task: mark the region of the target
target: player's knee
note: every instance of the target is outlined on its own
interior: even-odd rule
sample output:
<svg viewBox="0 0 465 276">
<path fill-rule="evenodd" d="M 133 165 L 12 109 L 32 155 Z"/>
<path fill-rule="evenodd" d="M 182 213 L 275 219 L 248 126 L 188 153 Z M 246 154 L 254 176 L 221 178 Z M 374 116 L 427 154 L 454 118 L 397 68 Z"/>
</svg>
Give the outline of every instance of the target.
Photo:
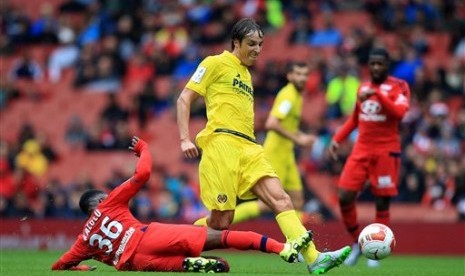
<svg viewBox="0 0 465 276">
<path fill-rule="evenodd" d="M 223 230 L 228 229 L 233 219 L 233 215 L 232 217 L 228 215 L 216 215 L 212 214 L 209 221 L 208 222 L 208 226 L 214 229 L 219 230 Z"/>
<path fill-rule="evenodd" d="M 211 220 L 209 224 L 207 225 L 210 227 L 217 230 L 225 230 L 229 228 L 230 222 L 225 220 Z"/>
<path fill-rule="evenodd" d="M 341 206 L 345 206 L 349 205 L 353 203 L 355 198 L 350 195 L 351 194 L 346 191 L 339 191 L 339 203 Z"/>
</svg>

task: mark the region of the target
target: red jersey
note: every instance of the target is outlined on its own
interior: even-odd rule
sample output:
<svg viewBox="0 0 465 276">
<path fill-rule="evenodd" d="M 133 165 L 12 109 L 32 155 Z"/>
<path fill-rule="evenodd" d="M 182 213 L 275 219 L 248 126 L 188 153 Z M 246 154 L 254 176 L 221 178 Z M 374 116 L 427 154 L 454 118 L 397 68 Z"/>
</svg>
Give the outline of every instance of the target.
<svg viewBox="0 0 465 276">
<path fill-rule="evenodd" d="M 400 151 L 400 145 L 399 124 L 409 108 L 410 96 L 410 91 L 407 83 L 399 78 L 389 77 L 381 84 L 376 84 L 372 82 L 365 82 L 361 84 L 357 92 L 358 96 L 363 91 L 371 88 L 377 91 L 363 102 L 358 99 L 353 113 L 335 135 L 333 139 L 335 142 L 339 143 L 346 139 L 353 130 L 358 127 L 358 135 L 357 140 L 354 146 L 354 150 L 372 152 L 377 150 Z"/>
<path fill-rule="evenodd" d="M 124 269 L 125 262 L 132 256 L 144 233 L 146 225 L 137 220 L 130 212 L 128 204 L 129 200 L 138 192 L 140 188 L 150 178 L 151 164 L 151 160 L 148 148 L 144 141 L 141 148 L 140 158 L 137 164 L 136 170 L 133 176 L 111 192 L 106 199 L 101 202 L 87 220 L 82 231 L 69 251 L 62 255 L 60 259 L 52 266 L 52 270 L 65 270 L 77 265 L 83 260 L 94 259 L 120 269 Z"/>
</svg>

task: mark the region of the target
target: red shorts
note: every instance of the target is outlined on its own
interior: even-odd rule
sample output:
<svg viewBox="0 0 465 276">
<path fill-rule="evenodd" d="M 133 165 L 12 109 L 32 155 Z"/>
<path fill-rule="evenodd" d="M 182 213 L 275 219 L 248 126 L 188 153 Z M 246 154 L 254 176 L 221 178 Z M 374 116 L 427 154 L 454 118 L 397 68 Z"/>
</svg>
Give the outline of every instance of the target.
<svg viewBox="0 0 465 276">
<path fill-rule="evenodd" d="M 353 151 L 347 161 L 341 174 L 338 186 L 340 188 L 353 191 L 361 191 L 364 187 L 366 180 L 370 181 L 371 190 L 374 196 L 395 196 L 399 193 L 397 187 L 398 185 L 400 160 L 400 153 L 396 152 L 359 152 Z"/>
<path fill-rule="evenodd" d="M 183 260 L 187 257 L 195 257 L 200 256 L 205 244 L 207 236 L 207 228 L 193 225 L 179 225 L 156 223 L 151 223 L 148 227 L 139 244 L 134 254 L 129 261 L 129 270 L 138 271 L 183 271 L 182 264 Z"/>
</svg>

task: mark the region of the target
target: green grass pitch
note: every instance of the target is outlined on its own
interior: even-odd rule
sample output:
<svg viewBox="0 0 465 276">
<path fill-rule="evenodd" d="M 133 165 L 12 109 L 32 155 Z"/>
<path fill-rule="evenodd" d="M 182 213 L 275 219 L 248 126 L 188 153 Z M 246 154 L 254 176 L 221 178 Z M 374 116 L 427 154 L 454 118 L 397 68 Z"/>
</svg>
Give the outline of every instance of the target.
<svg viewBox="0 0 465 276">
<path fill-rule="evenodd" d="M 465 276 L 465 257 L 454 257 L 424 256 L 398 256 L 394 255 L 382 261 L 380 268 L 372 269 L 367 268 L 365 259 L 360 259 L 359 263 L 354 267 L 349 267 L 341 266 L 330 271 L 327 275 L 352 275 L 359 276 L 368 275 L 372 276 L 379 275 L 403 275 L 412 276 L 419 275 L 423 276 L 428 275 Z M 0 275 L 25 275 L 29 276 L 48 275 L 114 275 L 141 274 L 148 275 L 153 273 L 148 272 L 144 273 L 138 272 L 118 272 L 113 268 L 94 261 L 88 261 L 83 263 L 94 265 L 98 267 L 96 271 L 88 272 L 75 272 L 71 271 L 55 272 L 50 271 L 51 264 L 64 252 L 52 251 L 34 251 L 2 250 L 0 253 Z M 235 251 L 212 251 L 206 255 L 215 255 L 225 257 L 229 262 L 231 266 L 230 275 L 309 275 L 304 264 L 288 264 L 284 262 L 277 256 L 269 254 L 255 253 L 246 253 Z M 157 275 L 180 275 L 179 273 L 157 273 Z M 183 273 L 182 275 L 198 275 L 198 273 Z"/>
</svg>

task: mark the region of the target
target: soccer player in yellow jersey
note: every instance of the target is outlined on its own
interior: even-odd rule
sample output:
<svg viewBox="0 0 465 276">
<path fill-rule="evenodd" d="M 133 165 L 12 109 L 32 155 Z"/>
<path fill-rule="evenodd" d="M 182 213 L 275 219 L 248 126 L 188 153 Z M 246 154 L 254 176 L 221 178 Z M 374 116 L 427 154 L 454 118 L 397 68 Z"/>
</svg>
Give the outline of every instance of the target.
<svg viewBox="0 0 465 276">
<path fill-rule="evenodd" d="M 288 84 L 279 91 L 276 97 L 272 108 L 266 122 L 266 127 L 268 131 L 264 144 L 265 155 L 278 175 L 285 190 L 289 195 L 299 217 L 303 221 L 304 214 L 299 210 L 302 210 L 304 201 L 303 186 L 296 162 L 294 151 L 294 145 L 302 147 L 310 147 L 314 142 L 316 138 L 314 135 L 307 134 L 301 131 L 299 127 L 302 110 L 302 96 L 308 76 L 309 68 L 305 63 L 292 62 L 288 65 L 287 74 Z M 236 223 L 257 217 L 264 213 L 272 210 L 263 202 L 259 200 L 244 202 L 236 207 L 233 223 Z"/>
<path fill-rule="evenodd" d="M 202 152 L 199 168 L 201 199 L 210 212 L 210 216 L 198 220 L 195 224 L 208 226 L 215 229 L 227 229 L 233 220 L 237 198 L 246 199 L 258 198 L 271 208 L 276 215 L 276 220 L 285 237 L 295 245 L 294 249 L 301 252 L 311 273 L 321 274 L 342 263 L 351 251 L 350 245 L 333 252 L 319 253 L 311 241 L 308 246 L 302 246 L 308 232 L 298 218 L 288 194 L 284 191 L 275 171 L 267 160 L 262 146 L 256 143 L 254 133 L 253 87 L 248 67 L 253 65 L 261 52 L 264 35 L 259 25 L 252 19 L 245 18 L 240 20 L 233 26 L 231 38 L 232 52 L 226 51 L 218 55 L 207 57 L 201 62 L 177 100 L 177 118 L 180 135 L 180 147 L 186 158 L 197 158 Z M 197 136 L 194 143 L 190 138 L 189 129 L 190 108 L 193 101 L 201 96 L 205 99 L 207 114 L 207 125 Z M 295 261 L 295 252 L 289 251 L 289 261 Z"/>
</svg>

